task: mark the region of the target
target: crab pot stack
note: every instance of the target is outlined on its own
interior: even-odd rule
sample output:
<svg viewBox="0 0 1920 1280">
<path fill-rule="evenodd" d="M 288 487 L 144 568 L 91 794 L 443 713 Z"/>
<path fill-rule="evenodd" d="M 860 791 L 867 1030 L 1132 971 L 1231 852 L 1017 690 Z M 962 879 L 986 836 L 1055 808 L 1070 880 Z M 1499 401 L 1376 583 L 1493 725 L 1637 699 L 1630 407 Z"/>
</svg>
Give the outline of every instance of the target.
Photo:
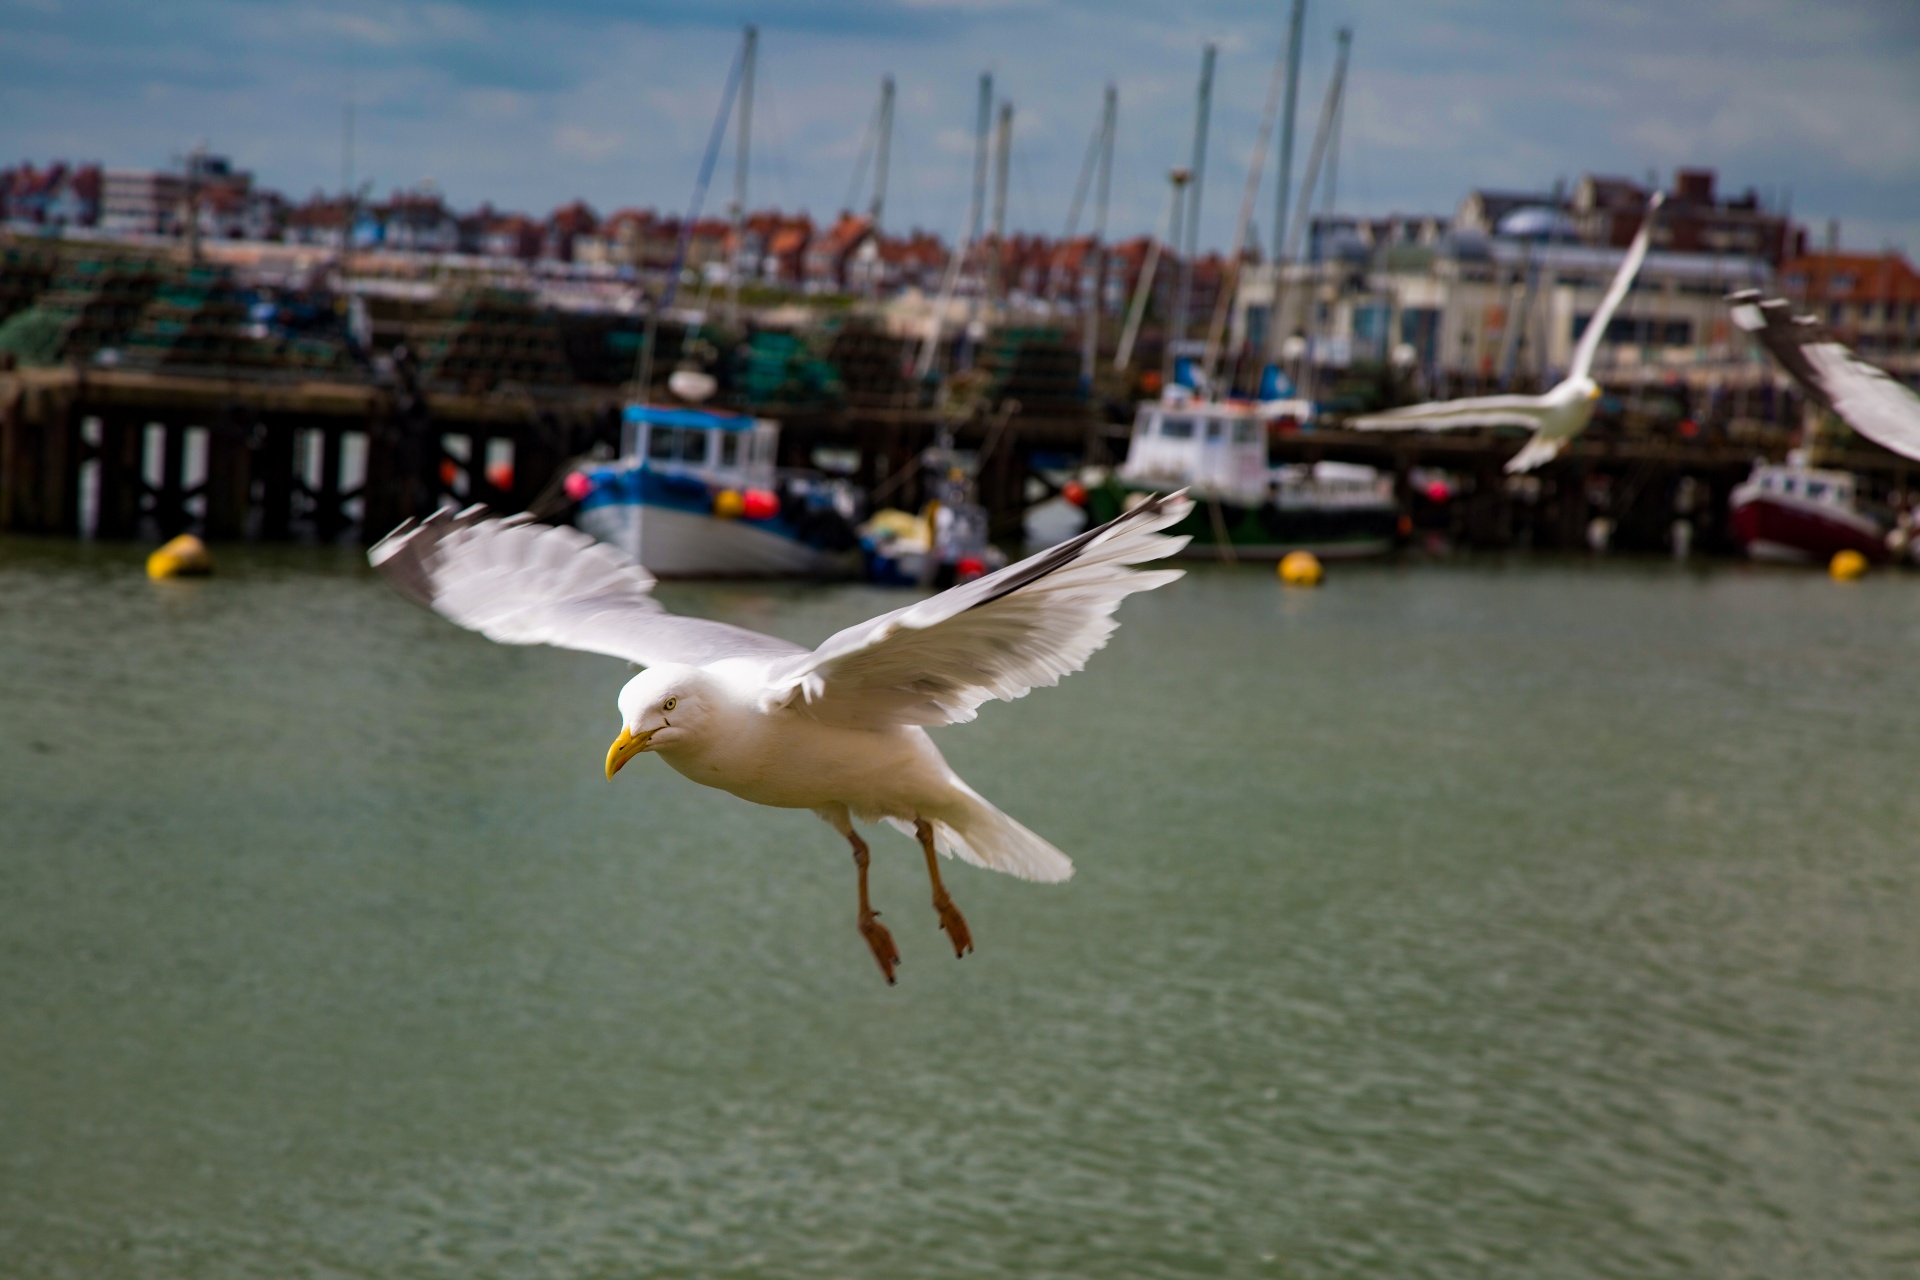
<svg viewBox="0 0 1920 1280">
<path fill-rule="evenodd" d="M 917 397 L 917 385 L 908 377 L 903 339 L 885 332 L 871 321 L 860 317 L 851 317 L 835 332 L 828 347 L 826 359 L 835 367 L 844 388 L 848 404 L 865 407 L 889 407 L 913 403 Z"/>
<path fill-rule="evenodd" d="M 987 376 L 988 398 L 995 402 L 1009 398 L 1019 400 L 1023 417 L 1070 417 L 1085 411 L 1086 396 L 1080 380 L 1080 355 L 1060 329 L 1044 327 L 1004 327 L 994 331 L 981 352 L 980 367 Z"/>
<path fill-rule="evenodd" d="M 638 375 L 641 347 L 646 337 L 645 317 L 563 313 L 555 316 L 562 347 L 574 379 L 585 385 L 618 386 L 630 383 Z M 679 321 L 663 317 L 654 334 L 654 382 L 660 383 L 672 372 L 680 358 L 687 328 Z"/>
<path fill-rule="evenodd" d="M 55 259 L 49 253 L 21 247 L 10 247 L 0 252 L 0 322 L 30 307 L 49 286 L 55 273 Z"/>
<path fill-rule="evenodd" d="M 12 352 L 22 365 L 47 365 L 87 360 L 101 350 L 120 347 L 139 321 L 162 278 L 162 269 L 153 262 L 137 259 L 77 259 L 63 265 L 34 303 L 0 325 L 0 347 Z"/>
<path fill-rule="evenodd" d="M 763 329 L 753 334 L 746 354 L 745 367 L 738 385 L 748 402 L 755 406 L 773 405 L 812 408 L 839 401 L 844 393 L 837 372 L 829 362 L 815 355 L 804 338 L 794 333 Z"/>
<path fill-rule="evenodd" d="M 529 386 L 558 386 L 575 381 L 554 317 L 537 309 L 526 294 L 511 290 L 485 289 L 469 292 L 438 314 L 416 323 L 410 338 L 420 360 L 423 377 L 430 384 L 477 394 L 511 383 Z"/>
</svg>

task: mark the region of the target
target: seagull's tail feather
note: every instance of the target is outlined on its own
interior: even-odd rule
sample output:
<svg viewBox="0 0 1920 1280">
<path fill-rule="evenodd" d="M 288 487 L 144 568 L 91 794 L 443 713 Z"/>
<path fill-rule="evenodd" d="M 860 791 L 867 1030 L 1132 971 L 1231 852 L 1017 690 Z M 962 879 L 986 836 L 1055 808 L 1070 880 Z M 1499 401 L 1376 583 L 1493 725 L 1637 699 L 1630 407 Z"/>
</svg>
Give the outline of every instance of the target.
<svg viewBox="0 0 1920 1280">
<path fill-rule="evenodd" d="M 1071 858 L 963 785 L 963 802 L 943 818 L 928 818 L 934 827 L 936 848 L 941 854 L 1030 881 L 1056 884 L 1071 878 L 1074 868 Z M 914 828 L 912 820 L 891 817 L 886 820 L 911 836 Z"/>
<path fill-rule="evenodd" d="M 1505 471 L 1510 474 L 1521 474 L 1535 469 L 1559 456 L 1571 441 L 1564 439 L 1557 439 L 1535 436 L 1505 464 Z"/>
</svg>

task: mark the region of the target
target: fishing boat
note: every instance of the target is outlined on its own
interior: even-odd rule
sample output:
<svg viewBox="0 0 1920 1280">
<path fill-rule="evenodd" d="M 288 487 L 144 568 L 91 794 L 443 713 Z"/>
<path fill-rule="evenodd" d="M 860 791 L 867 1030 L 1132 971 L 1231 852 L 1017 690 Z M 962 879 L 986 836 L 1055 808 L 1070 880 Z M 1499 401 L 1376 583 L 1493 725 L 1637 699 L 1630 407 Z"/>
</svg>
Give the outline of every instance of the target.
<svg viewBox="0 0 1920 1280">
<path fill-rule="evenodd" d="M 1825 562 L 1841 550 L 1855 550 L 1875 563 L 1888 559 L 1887 529 L 1859 506 L 1855 476 L 1846 472 L 1811 468 L 1796 458 L 1785 464 L 1758 463 L 1747 480 L 1730 494 L 1730 516 L 1736 535 L 1753 558 L 1794 562 Z"/>
<path fill-rule="evenodd" d="M 772 421 L 699 407 L 632 405 L 625 409 L 620 459 L 578 468 L 566 478 L 568 496 L 576 500 L 576 525 L 660 576 L 838 576 L 858 570 L 857 497 L 846 483 L 775 471 L 780 427 Z"/>
<path fill-rule="evenodd" d="M 989 541 L 989 513 L 976 497 L 975 457 L 969 466 L 955 448 L 950 431 L 942 430 L 935 444 L 921 454 L 922 485 L 927 501 L 918 515 L 895 509 L 877 510 L 859 531 L 865 578 L 878 585 L 944 589 L 1004 567 L 1008 558 Z"/>
<path fill-rule="evenodd" d="M 1176 390 L 1140 407 L 1132 431 L 1126 460 L 1109 485 L 1089 489 L 1089 510 L 1095 521 L 1109 518 L 1135 494 L 1186 487 L 1196 498 L 1195 510 L 1176 531 L 1193 536 L 1184 554 L 1188 557 L 1274 559 L 1302 549 L 1324 558 L 1356 558 L 1387 553 L 1395 543 L 1399 515 L 1391 478 L 1373 468 L 1335 462 L 1274 466 L 1268 462 L 1267 437 L 1269 423 L 1310 420 L 1312 406 L 1296 401 L 1204 401 Z"/>
</svg>

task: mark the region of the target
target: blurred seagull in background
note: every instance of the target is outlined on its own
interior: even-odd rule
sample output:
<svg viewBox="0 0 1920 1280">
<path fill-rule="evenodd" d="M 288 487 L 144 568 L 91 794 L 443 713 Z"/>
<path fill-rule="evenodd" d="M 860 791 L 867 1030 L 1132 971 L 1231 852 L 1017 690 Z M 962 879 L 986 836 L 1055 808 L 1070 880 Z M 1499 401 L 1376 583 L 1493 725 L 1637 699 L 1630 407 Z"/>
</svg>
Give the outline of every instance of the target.
<svg viewBox="0 0 1920 1280">
<path fill-rule="evenodd" d="M 1182 571 L 1131 567 L 1175 554 L 1188 538 L 1161 534 L 1192 510 L 1184 493 L 1150 498 L 1113 521 L 992 574 L 843 630 L 814 650 L 727 624 L 671 615 L 653 598 L 654 577 L 613 549 L 572 528 L 541 525 L 529 515 L 498 518 L 477 507 L 404 524 L 370 550 L 369 559 L 405 596 L 502 644 L 547 644 L 626 659 L 645 667 L 617 695 L 621 727 L 604 761 L 609 781 L 632 757 L 651 751 L 690 779 L 766 806 L 812 810 L 850 842 L 857 870 L 858 928 L 890 985 L 900 954 L 868 897 L 869 849 L 852 823 L 884 820 L 916 837 L 924 853 L 937 918 L 959 957 L 973 948 L 968 925 L 941 883 L 937 853 L 1034 881 L 1064 882 L 1074 870 L 1068 856 L 991 805 L 955 774 L 925 728 L 971 720 L 987 699 L 1012 700 L 1080 669 L 1117 627 L 1114 612 L 1127 595 L 1168 584 Z"/>
<path fill-rule="evenodd" d="M 1507 473 L 1527 472 L 1555 458 L 1588 426 L 1601 390 L 1589 374 L 1600 341 L 1612 317 L 1630 289 L 1648 251 L 1655 218 L 1665 196 L 1657 191 L 1651 198 L 1643 221 L 1600 306 L 1580 336 L 1567 378 L 1542 395 L 1498 395 L 1419 404 L 1349 419 L 1345 425 L 1360 430 L 1440 430 L 1508 426 L 1532 429 L 1532 438 L 1505 464 Z"/>
<path fill-rule="evenodd" d="M 1812 317 L 1793 318 L 1789 302 L 1781 298 L 1765 299 L 1757 290 L 1747 290 L 1728 296 L 1734 323 L 1758 340 L 1809 396 L 1845 421 L 1853 429 L 1887 449 L 1920 461 L 1920 396 L 1881 369 L 1863 361 L 1830 334 Z"/>
</svg>

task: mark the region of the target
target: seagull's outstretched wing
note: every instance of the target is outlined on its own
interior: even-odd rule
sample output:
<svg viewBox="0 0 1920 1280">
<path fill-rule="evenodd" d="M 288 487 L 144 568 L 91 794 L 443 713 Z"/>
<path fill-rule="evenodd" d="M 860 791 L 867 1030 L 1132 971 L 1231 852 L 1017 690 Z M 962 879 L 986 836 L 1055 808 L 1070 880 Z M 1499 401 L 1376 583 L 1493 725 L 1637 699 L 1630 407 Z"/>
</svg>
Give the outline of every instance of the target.
<svg viewBox="0 0 1920 1280">
<path fill-rule="evenodd" d="M 1859 359 L 1851 350 L 1822 332 L 1816 323 L 1795 320 L 1785 299 L 1763 299 L 1757 291 L 1747 291 L 1730 296 L 1735 323 L 1755 336 L 1809 395 L 1833 411 L 1862 435 L 1905 457 L 1920 459 L 1920 397 L 1884 371 Z"/>
<path fill-rule="evenodd" d="M 1656 217 L 1665 199 L 1665 192 L 1655 192 L 1651 197 L 1641 225 L 1598 308 L 1582 332 L 1572 357 L 1568 380 L 1589 376 L 1597 350 L 1614 313 L 1627 295 L 1647 254 Z"/>
<path fill-rule="evenodd" d="M 1495 395 L 1424 403 L 1348 419 L 1344 425 L 1353 429 L 1378 431 L 1399 430 L 1439 430 L 1507 426 L 1537 429 L 1547 409 L 1538 396 Z"/>
<path fill-rule="evenodd" d="M 607 546 L 574 529 L 539 524 L 528 514 L 499 519 L 477 505 L 457 513 L 445 508 L 419 523 L 408 521 L 370 549 L 369 559 L 401 593 L 460 625 L 506 644 L 547 644 L 622 658 L 645 665 L 672 662 L 700 665 L 735 656 L 787 661 L 808 651 L 788 642 L 722 623 L 670 615 L 651 595 L 654 577 Z"/>
<path fill-rule="evenodd" d="M 1193 506 L 1183 493 L 1152 498 L 1111 522 L 990 575 L 839 632 L 799 663 L 776 671 L 770 694 L 775 701 L 803 704 L 812 715 L 832 723 L 872 726 L 886 723 L 932 725 L 972 720 L 979 705 L 990 698 L 1014 699 L 1080 669 L 1118 626 L 1112 615 L 1123 597 L 1177 580 L 1182 570 L 1136 571 L 1129 566 L 1173 555 L 1189 540 L 1159 533 L 1184 518 Z"/>
</svg>

